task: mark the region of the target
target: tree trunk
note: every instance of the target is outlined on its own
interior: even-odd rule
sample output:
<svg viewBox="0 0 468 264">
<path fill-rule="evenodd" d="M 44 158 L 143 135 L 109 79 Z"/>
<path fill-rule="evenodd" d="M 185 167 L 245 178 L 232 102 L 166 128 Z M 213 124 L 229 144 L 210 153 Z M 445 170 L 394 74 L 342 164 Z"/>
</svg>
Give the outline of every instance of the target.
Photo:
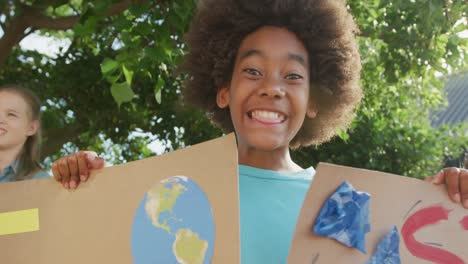
<svg viewBox="0 0 468 264">
<path fill-rule="evenodd" d="M 45 130 L 44 133 L 42 146 L 41 157 L 44 158 L 52 155 L 58 152 L 62 148 L 63 144 L 71 141 L 77 137 L 81 134 L 83 129 L 77 124 L 74 124 L 64 128 L 50 128 Z"/>
</svg>

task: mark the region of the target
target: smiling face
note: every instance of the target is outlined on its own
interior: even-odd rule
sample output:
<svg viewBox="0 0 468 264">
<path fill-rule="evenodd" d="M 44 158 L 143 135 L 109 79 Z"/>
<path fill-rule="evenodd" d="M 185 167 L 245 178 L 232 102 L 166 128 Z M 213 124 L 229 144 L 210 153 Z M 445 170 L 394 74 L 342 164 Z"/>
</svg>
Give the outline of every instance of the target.
<svg viewBox="0 0 468 264">
<path fill-rule="evenodd" d="M 13 148 L 20 149 L 23 145 L 28 137 L 33 135 L 37 132 L 39 125 L 39 120 L 31 120 L 31 110 L 26 101 L 17 93 L 5 90 L 7 91 L 0 91 L 0 150 L 4 150 Z"/>
<path fill-rule="evenodd" d="M 309 103 L 309 59 L 307 51 L 301 41 L 292 33 L 286 29 L 277 27 L 265 26 L 247 36 L 242 42 L 237 53 L 231 81 L 228 86 L 220 88 L 217 95 L 217 103 L 220 108 L 229 107 L 232 121 L 236 132 L 239 148 L 254 149 L 265 151 L 271 151 L 281 149 L 287 151 L 290 143 L 301 127 L 306 116 L 315 117 L 315 111 Z"/>
</svg>

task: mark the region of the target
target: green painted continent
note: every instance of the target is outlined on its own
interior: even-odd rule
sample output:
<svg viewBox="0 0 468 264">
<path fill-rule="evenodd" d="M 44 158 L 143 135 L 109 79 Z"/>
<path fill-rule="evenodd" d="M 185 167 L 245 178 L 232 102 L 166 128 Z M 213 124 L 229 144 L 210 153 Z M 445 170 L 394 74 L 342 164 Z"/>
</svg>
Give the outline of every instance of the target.
<svg viewBox="0 0 468 264">
<path fill-rule="evenodd" d="M 203 264 L 206 253 L 208 246 L 208 242 L 199 238 L 198 234 L 194 232 L 189 229 L 179 229 L 176 234 L 176 239 L 173 245 L 173 251 L 176 258 L 179 263 L 184 264 Z"/>
</svg>

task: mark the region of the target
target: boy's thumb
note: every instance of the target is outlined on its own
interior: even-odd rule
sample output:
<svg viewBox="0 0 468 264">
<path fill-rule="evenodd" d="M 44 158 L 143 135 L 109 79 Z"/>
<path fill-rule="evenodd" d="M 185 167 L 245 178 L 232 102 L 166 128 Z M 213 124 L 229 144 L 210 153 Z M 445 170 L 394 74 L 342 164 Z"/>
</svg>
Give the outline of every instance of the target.
<svg viewBox="0 0 468 264">
<path fill-rule="evenodd" d="M 103 168 L 105 163 L 103 158 L 97 156 L 97 153 L 90 151 L 86 153 L 86 157 L 88 162 L 88 168 L 91 169 L 99 169 Z"/>
<path fill-rule="evenodd" d="M 442 184 L 444 181 L 444 170 L 441 170 L 440 172 L 433 176 L 432 181 L 432 183 L 436 184 L 439 185 L 437 184 Z"/>
</svg>

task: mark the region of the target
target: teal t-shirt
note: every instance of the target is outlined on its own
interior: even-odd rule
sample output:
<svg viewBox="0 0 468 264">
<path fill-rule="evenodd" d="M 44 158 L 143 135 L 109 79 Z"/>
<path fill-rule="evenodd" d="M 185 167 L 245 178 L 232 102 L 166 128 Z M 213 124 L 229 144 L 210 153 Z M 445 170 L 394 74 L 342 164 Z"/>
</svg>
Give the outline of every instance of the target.
<svg viewBox="0 0 468 264">
<path fill-rule="evenodd" d="M 0 183 L 9 182 L 14 180 L 12 179 L 15 179 L 18 169 L 18 161 L 15 161 L 4 169 L 3 171 L 0 171 Z M 40 170 L 31 178 L 34 179 L 41 179 L 50 178 L 50 175 L 46 172 L 42 170 Z"/>
<path fill-rule="evenodd" d="M 297 173 L 289 174 L 285 174 L 274 171 L 239 165 L 240 212 L 241 246 L 241 264 L 262 264 L 264 263 L 273 264 L 277 263 L 282 264 L 286 263 L 296 223 L 304 198 L 315 173 L 315 171 L 312 167 Z"/>
</svg>

